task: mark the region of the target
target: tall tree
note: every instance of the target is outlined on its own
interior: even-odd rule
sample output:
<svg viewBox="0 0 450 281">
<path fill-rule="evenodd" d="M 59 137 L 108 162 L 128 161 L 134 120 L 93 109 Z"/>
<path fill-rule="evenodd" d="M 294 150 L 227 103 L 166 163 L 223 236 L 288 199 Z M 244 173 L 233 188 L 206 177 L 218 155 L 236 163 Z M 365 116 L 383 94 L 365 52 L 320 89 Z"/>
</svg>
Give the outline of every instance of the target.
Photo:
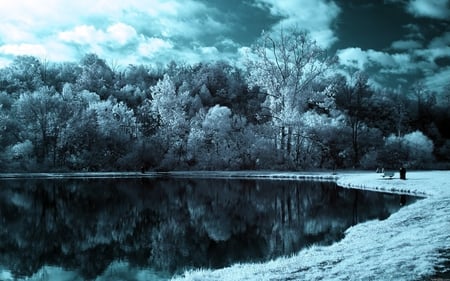
<svg viewBox="0 0 450 281">
<path fill-rule="evenodd" d="M 292 138 L 294 130 L 302 112 L 306 110 L 308 104 L 322 97 L 317 97 L 317 93 L 311 87 L 312 83 L 324 74 L 334 60 L 309 37 L 308 33 L 292 28 L 288 29 L 282 29 L 277 32 L 263 33 L 261 37 L 248 55 L 247 65 L 249 86 L 261 88 L 267 95 L 264 105 L 268 109 L 273 127 L 275 128 L 274 137 L 275 144 L 282 152 L 283 157 L 290 156 L 292 149 Z"/>
<path fill-rule="evenodd" d="M 0 91 L 3 90 L 9 93 L 21 93 L 27 91 L 35 91 L 43 85 L 42 76 L 42 65 L 40 61 L 36 58 L 32 56 L 17 56 L 13 61 L 10 66 L 4 69 L 1 74 L 1 79 L 4 81 L 1 81 L 0 86 L 1 86 Z"/>
<path fill-rule="evenodd" d="M 416 106 L 413 110 L 413 115 L 412 119 L 413 127 L 418 129 L 423 132 L 427 135 L 431 135 L 430 128 L 435 126 L 430 126 L 434 121 L 433 114 L 435 109 L 436 103 L 436 98 L 435 93 L 428 91 L 423 83 L 420 81 L 414 84 L 411 88 L 411 92 L 413 97 L 416 102 Z"/>
<path fill-rule="evenodd" d="M 153 119 L 158 123 L 158 131 L 157 135 L 160 140 L 160 143 L 166 155 L 164 165 L 176 165 L 183 161 L 186 154 L 186 141 L 189 130 L 189 124 L 186 112 L 190 98 L 188 91 L 179 93 L 176 89 L 174 84 L 170 76 L 166 74 L 163 79 L 158 82 L 155 86 L 151 87 L 151 95 L 153 99 L 152 101 L 151 110 L 153 114 Z"/>
<path fill-rule="evenodd" d="M 93 54 L 86 54 L 81 60 L 81 65 L 82 71 L 76 82 L 79 91 L 86 90 L 97 93 L 101 98 L 106 99 L 109 95 L 109 91 L 112 87 L 114 74 L 113 72 L 103 59 L 100 59 L 97 55 Z"/>
<path fill-rule="evenodd" d="M 347 116 L 347 122 L 351 130 L 351 144 L 353 155 L 353 164 L 355 167 L 359 166 L 359 162 L 362 154 L 361 151 L 361 144 L 360 142 L 362 131 L 367 130 L 367 126 L 366 122 L 371 110 L 370 102 L 373 92 L 370 88 L 368 82 L 368 78 L 362 73 L 358 72 L 353 75 L 353 81 L 342 84 L 336 95 L 336 101 L 337 107 L 345 112 Z"/>
<path fill-rule="evenodd" d="M 19 98 L 14 105 L 17 113 L 17 117 L 23 122 L 28 139 L 34 142 L 36 148 L 37 160 L 43 162 L 51 152 L 53 165 L 55 165 L 57 151 L 56 150 L 62 128 L 65 126 L 66 122 L 70 116 L 60 94 L 57 93 L 52 89 L 44 87 L 34 92 L 21 94 Z"/>
</svg>

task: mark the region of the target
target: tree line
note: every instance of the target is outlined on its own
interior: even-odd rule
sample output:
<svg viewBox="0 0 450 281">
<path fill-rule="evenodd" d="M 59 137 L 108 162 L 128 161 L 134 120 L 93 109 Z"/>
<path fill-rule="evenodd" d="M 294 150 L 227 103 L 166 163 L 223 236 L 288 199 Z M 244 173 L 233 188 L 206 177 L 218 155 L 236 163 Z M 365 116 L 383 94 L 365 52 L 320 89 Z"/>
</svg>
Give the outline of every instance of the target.
<svg viewBox="0 0 450 281">
<path fill-rule="evenodd" d="M 450 160 L 450 132 L 447 125 L 450 120 L 449 101 L 436 99 L 436 94 L 428 91 L 418 82 L 406 91 L 378 89 L 371 86 L 365 73 L 357 72 L 347 75 L 343 74 L 335 58 L 319 47 L 306 32 L 289 29 L 265 34 L 247 51 L 245 63 L 238 65 L 231 62 L 215 61 L 191 64 L 172 62 L 165 66 L 133 65 L 118 67 L 93 54 L 87 54 L 78 62 L 52 63 L 29 56 L 17 56 L 9 66 L 0 69 L 0 170 L 5 171 L 85 171 L 149 169 L 162 170 L 185 169 L 287 169 L 292 170 L 316 168 L 397 168 L 401 166 L 413 168 L 448 168 Z"/>
</svg>

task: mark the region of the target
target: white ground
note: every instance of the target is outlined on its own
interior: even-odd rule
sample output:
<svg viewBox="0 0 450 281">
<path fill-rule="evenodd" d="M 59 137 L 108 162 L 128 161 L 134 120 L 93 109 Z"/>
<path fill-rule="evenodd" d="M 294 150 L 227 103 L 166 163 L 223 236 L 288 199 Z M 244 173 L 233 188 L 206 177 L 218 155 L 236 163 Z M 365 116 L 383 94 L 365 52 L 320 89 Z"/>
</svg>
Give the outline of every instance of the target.
<svg viewBox="0 0 450 281">
<path fill-rule="evenodd" d="M 403 208 L 384 221 L 371 221 L 356 225 L 347 230 L 344 239 L 330 246 L 319 246 L 306 249 L 291 257 L 277 259 L 266 263 L 256 264 L 237 264 L 227 268 L 216 270 L 200 270 L 187 272 L 172 280 L 420 280 L 435 273 L 435 266 L 441 264 L 440 256 L 438 250 L 450 249 L 450 171 L 431 171 L 429 172 L 408 172 L 406 181 L 398 179 L 387 180 L 375 173 L 351 173 L 339 175 L 337 181 L 340 186 L 354 188 L 416 194 L 427 197 Z"/>
<path fill-rule="evenodd" d="M 280 258 L 266 263 L 252 264 L 237 264 L 223 269 L 213 270 L 193 270 L 171 280 L 321 280 L 425 280 L 435 272 L 437 266 L 443 263 L 439 250 L 450 250 L 450 171 L 430 171 L 428 172 L 408 172 L 406 181 L 398 179 L 387 180 L 382 178 L 380 174 L 365 172 L 341 173 L 334 175 L 323 173 L 297 173 L 247 172 L 204 173 L 194 174 L 190 172 L 171 173 L 172 176 L 237 177 L 306 179 L 335 179 L 340 186 L 351 188 L 366 189 L 423 196 L 425 198 L 402 208 L 387 219 L 382 221 L 375 220 L 359 224 L 347 230 L 344 239 L 329 246 L 314 246 L 289 257 Z M 147 270 L 133 269 L 131 272 L 126 264 L 121 263 L 111 266 L 98 280 L 150 280 L 156 277 Z M 26 280 L 79 280 L 74 273 L 51 267 L 44 267 L 41 271 Z M 13 280 L 9 272 L 0 268 L 0 280 Z M 117 174 L 104 174 L 105 178 Z M 128 176 L 138 176 L 137 172 Z"/>
</svg>

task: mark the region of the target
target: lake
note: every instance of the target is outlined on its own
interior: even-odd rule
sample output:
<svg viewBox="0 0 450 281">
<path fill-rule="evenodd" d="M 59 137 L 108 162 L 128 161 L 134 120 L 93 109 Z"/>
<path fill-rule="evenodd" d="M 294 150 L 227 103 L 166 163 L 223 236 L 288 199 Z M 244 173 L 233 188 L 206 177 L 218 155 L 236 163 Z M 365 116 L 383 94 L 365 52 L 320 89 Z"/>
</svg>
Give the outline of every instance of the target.
<svg viewBox="0 0 450 281">
<path fill-rule="evenodd" d="M 374 219 L 384 219 L 404 205 L 414 201 L 413 197 L 340 188 L 331 182 L 239 179 L 129 178 L 92 179 L 20 179 L 0 180 L 0 272 L 8 272 L 13 278 L 33 276 L 45 266 L 71 274 L 80 279 L 94 279 L 100 276 L 120 274 L 145 274 L 164 279 L 192 268 L 219 268 L 238 262 L 258 262 L 294 253 L 307 246 L 314 244 L 330 244 L 342 238 L 346 229 L 357 223 Z"/>
</svg>

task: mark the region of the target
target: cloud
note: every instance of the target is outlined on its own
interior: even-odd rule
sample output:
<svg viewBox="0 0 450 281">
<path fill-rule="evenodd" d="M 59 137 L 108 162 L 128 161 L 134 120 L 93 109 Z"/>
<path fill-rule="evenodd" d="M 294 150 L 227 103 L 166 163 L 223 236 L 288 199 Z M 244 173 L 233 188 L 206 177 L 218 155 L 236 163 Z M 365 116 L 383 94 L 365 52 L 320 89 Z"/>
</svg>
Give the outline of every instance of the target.
<svg viewBox="0 0 450 281">
<path fill-rule="evenodd" d="M 2 57 L 0 55 L 0 68 L 3 68 L 8 66 L 10 62 L 10 60 Z"/>
<path fill-rule="evenodd" d="M 104 41 L 107 35 L 102 31 L 91 25 L 80 25 L 82 26 L 77 26 L 71 30 L 58 33 L 58 38 L 66 42 L 70 42 L 85 45 L 93 44 Z"/>
<path fill-rule="evenodd" d="M 217 56 L 219 53 L 218 49 L 216 47 L 212 47 L 210 46 L 208 47 L 200 47 L 199 49 L 201 53 L 201 54 L 205 55 L 212 56 L 218 57 Z"/>
<path fill-rule="evenodd" d="M 131 11 L 143 11 L 150 16 L 157 17 L 172 15 L 180 16 L 186 12 L 190 13 L 193 9 L 197 9 L 194 1 L 188 0 L 182 3 L 172 0 L 150 0 L 146 1 L 134 0 L 120 1 L 98 0 L 94 1 L 88 0 L 67 1 L 53 0 L 46 0 L 44 4 L 42 1 L 18 0 L 12 1 L 3 1 L 0 15 L 5 22 L 11 20 L 23 25 L 28 23 L 43 27 L 49 23 L 56 23 L 64 25 L 70 25 L 79 24 L 91 18 L 99 18 L 108 19 L 109 22 L 113 22 L 123 17 L 124 13 Z"/>
<path fill-rule="evenodd" d="M 172 43 L 159 38 L 157 38 L 151 37 L 153 38 L 145 38 L 140 44 L 138 47 L 138 51 L 140 55 L 148 57 L 152 57 L 157 53 L 163 51 L 167 52 L 174 47 Z"/>
<path fill-rule="evenodd" d="M 424 79 L 424 83 L 430 90 L 435 91 L 439 93 L 443 93 L 446 91 L 448 91 L 448 87 L 450 87 L 450 83 L 449 79 L 450 75 L 450 66 L 443 68 L 441 68 L 436 72 L 431 73 L 427 75 Z"/>
<path fill-rule="evenodd" d="M 55 40 L 44 44 L 30 44 L 26 43 L 16 44 L 8 44 L 0 45 L 0 66 L 5 66 L 10 63 L 12 58 L 16 56 L 26 55 L 33 56 L 39 59 L 43 59 L 56 62 L 61 61 L 72 61 L 78 59 L 77 55 L 71 47 L 60 43 Z"/>
<path fill-rule="evenodd" d="M 39 44 L 6 44 L 1 46 L 0 47 L 0 53 L 2 53 L 8 55 L 18 56 L 23 55 L 29 55 L 39 57 L 43 57 L 47 54 L 45 47 Z"/>
<path fill-rule="evenodd" d="M 269 9 L 272 15 L 283 18 L 275 28 L 293 26 L 297 26 L 310 31 L 312 36 L 320 46 L 325 48 L 329 47 L 338 40 L 332 28 L 332 24 L 340 13 L 340 8 L 332 1 L 326 1 L 322 0 L 318 1 L 300 0 L 286 0 L 282 1 L 274 0 L 256 0 L 260 7 Z"/>
<path fill-rule="evenodd" d="M 431 67 L 433 68 L 437 68 L 438 67 L 435 63 L 436 59 L 444 57 L 448 57 L 450 53 L 450 46 L 445 46 L 441 47 L 431 48 L 417 50 L 413 53 L 418 56 L 423 60 L 429 62 Z"/>
<path fill-rule="evenodd" d="M 391 48 L 395 49 L 396 50 L 405 50 L 418 49 L 422 47 L 422 43 L 418 41 L 414 40 L 397 40 L 399 41 L 395 41 L 391 44 Z"/>
<path fill-rule="evenodd" d="M 417 17 L 427 17 L 437 19 L 441 19 L 445 20 L 450 18 L 450 8 L 448 0 L 410 0 L 407 6 L 407 11 L 413 15 Z"/>
<path fill-rule="evenodd" d="M 25 43 L 21 44 L 6 44 L 0 46 L 0 60 L 2 61 L 1 65 L 3 66 L 7 65 L 8 60 L 10 63 L 10 57 L 24 55 L 29 55 L 34 56 L 40 59 L 44 59 L 52 61 L 61 61 L 76 60 L 76 54 L 73 49 L 66 45 L 55 41 L 44 44 L 29 44 Z"/>
<path fill-rule="evenodd" d="M 355 71 L 363 71 L 369 75 L 371 86 L 382 88 L 387 87 L 396 88 L 399 84 L 403 84 L 407 87 L 415 82 L 420 81 L 431 91 L 443 93 L 450 84 L 449 80 L 450 74 L 450 46 L 443 46 L 442 43 L 446 42 L 447 34 L 436 38 L 434 42 L 429 44 L 437 47 L 433 48 L 427 48 L 413 49 L 408 52 L 391 53 L 373 50 L 364 50 L 356 47 L 339 50 L 337 53 L 342 70 L 351 73 Z"/>
<path fill-rule="evenodd" d="M 97 29 L 97 28 L 91 25 L 83 25 L 77 26 L 71 30 L 58 33 L 58 38 L 63 41 L 68 42 L 74 43 L 82 45 L 93 45 L 101 43 L 107 43 L 114 44 L 122 46 L 132 41 L 137 37 L 137 33 L 135 29 L 131 26 L 127 25 L 123 23 L 118 23 L 108 26 L 106 30 Z"/>
<path fill-rule="evenodd" d="M 352 47 L 344 49 L 338 51 L 337 54 L 340 64 L 351 68 L 355 68 L 359 70 L 364 70 L 366 65 L 368 62 L 367 54 L 360 48 L 358 47 Z"/>
<path fill-rule="evenodd" d="M 436 37 L 432 39 L 429 45 L 430 48 L 435 48 L 446 47 L 450 45 L 450 32 L 446 32 L 440 36 Z"/>
<path fill-rule="evenodd" d="M 238 49 L 242 46 L 230 38 L 223 38 L 225 39 L 221 40 L 217 43 L 215 45 L 218 49 L 226 51 L 238 51 Z"/>
<path fill-rule="evenodd" d="M 382 74 L 394 74 L 398 75 L 409 74 L 416 74 L 420 72 L 421 67 L 426 66 L 425 69 L 430 67 L 429 63 L 417 62 L 413 59 L 416 54 L 404 53 L 390 53 L 379 51 L 368 49 L 370 50 L 363 50 L 360 48 L 347 48 L 338 51 L 337 55 L 339 59 L 339 63 L 343 66 L 349 69 L 364 71 L 369 73 Z"/>
<path fill-rule="evenodd" d="M 398 68 L 405 64 L 409 60 L 409 56 L 406 54 L 391 54 L 384 52 L 373 50 L 371 49 L 367 50 L 363 50 L 358 47 L 353 47 L 340 50 L 336 53 L 339 59 L 340 64 L 349 67 L 355 68 L 359 70 L 364 70 L 370 67 L 376 66 L 386 68 Z"/>
<path fill-rule="evenodd" d="M 120 45 L 124 45 L 136 38 L 137 34 L 136 30 L 131 26 L 127 25 L 123 23 L 116 23 L 115 25 L 109 26 L 107 30 L 107 34 L 109 34 L 110 40 L 115 42 L 119 44 Z"/>
<path fill-rule="evenodd" d="M 228 26 L 220 20 L 222 15 L 217 9 L 210 5 L 193 0 L 179 1 L 164 1 L 154 1 L 156 5 L 148 5 L 144 7 L 133 6 L 126 9 L 127 24 L 132 25 L 138 31 L 149 37 L 156 36 L 171 38 L 179 38 L 192 40 L 196 40 L 209 34 L 219 34 L 228 30 Z"/>
<path fill-rule="evenodd" d="M 19 43 L 28 41 L 32 41 L 36 39 L 34 35 L 26 30 L 24 30 L 20 28 L 12 23 L 4 22 L 6 23 L 0 23 L 0 44 L 2 41 L 10 44 L 13 43 Z"/>
<path fill-rule="evenodd" d="M 449 0 L 384 0 L 389 2 L 405 4 L 406 11 L 416 17 L 424 17 L 436 19 L 441 20 L 448 20 L 450 17 L 450 5 Z"/>
<path fill-rule="evenodd" d="M 208 46 L 215 37 L 219 37 L 228 30 L 227 24 L 220 21 L 223 17 L 217 9 L 209 4 L 193 0 L 180 1 L 176 0 L 150 0 L 146 1 L 136 0 L 121 1 L 91 0 L 64 1 L 56 0 L 46 0 L 44 5 L 41 1 L 16 0 L 3 2 L 0 11 L 0 56 L 7 59 L 16 54 L 26 54 L 49 58 L 55 58 L 64 60 L 79 59 L 84 53 L 93 52 L 106 59 L 119 59 L 125 62 L 128 57 L 131 63 L 140 60 L 135 56 L 141 54 L 156 58 L 171 57 L 173 49 L 191 51 L 193 43 Z M 160 53 L 165 50 L 170 50 L 166 56 Z M 159 52 L 160 56 L 156 57 L 152 55 Z M 56 50 L 60 55 L 51 53 Z M 61 55 L 68 55 L 65 59 Z"/>
<path fill-rule="evenodd" d="M 227 30 L 227 26 L 208 15 L 200 14 L 191 18 L 182 18 L 175 17 L 159 18 L 156 22 L 153 28 L 153 32 L 158 33 L 162 36 L 167 37 L 175 37 L 189 39 L 199 39 L 199 37 L 203 37 L 209 34 L 219 34 Z"/>
</svg>

